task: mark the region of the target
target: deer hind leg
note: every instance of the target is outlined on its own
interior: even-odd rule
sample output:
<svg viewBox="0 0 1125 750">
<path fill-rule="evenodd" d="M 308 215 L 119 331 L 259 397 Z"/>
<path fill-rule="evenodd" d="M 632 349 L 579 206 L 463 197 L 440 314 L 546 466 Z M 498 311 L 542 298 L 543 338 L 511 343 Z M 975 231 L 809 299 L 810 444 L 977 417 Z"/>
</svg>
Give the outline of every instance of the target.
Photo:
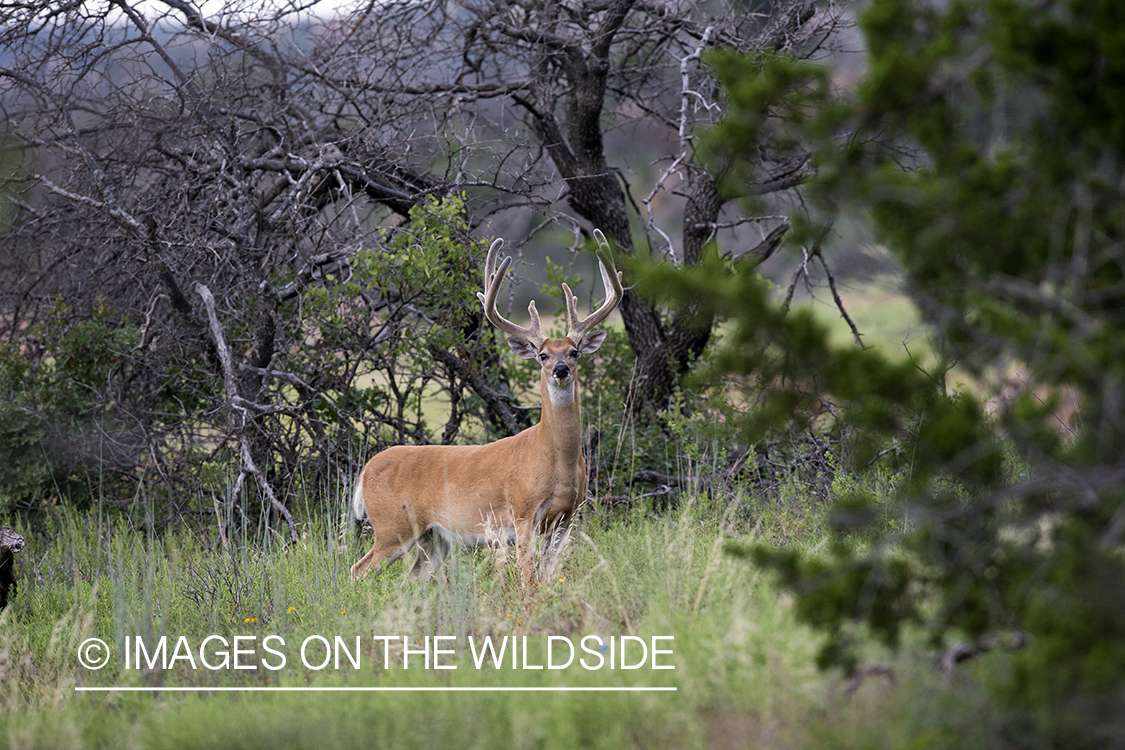
<svg viewBox="0 0 1125 750">
<path fill-rule="evenodd" d="M 385 501 L 382 505 L 382 512 L 367 515 L 374 532 L 374 544 L 371 550 L 352 566 L 351 576 L 354 581 L 365 576 L 371 568 L 375 567 L 376 573 L 380 573 L 388 566 L 396 561 L 411 549 L 426 530 L 425 526 L 417 520 L 406 504 L 401 507 L 407 513 L 389 512 Z"/>
<path fill-rule="evenodd" d="M 451 547 L 450 543 L 442 535 L 439 529 L 431 528 L 422 534 L 417 540 L 418 551 L 413 565 L 409 574 L 410 578 L 419 578 L 424 581 L 430 580 L 449 554 Z"/>
<path fill-rule="evenodd" d="M 411 539 L 405 543 L 396 540 L 382 544 L 377 532 L 375 543 L 370 551 L 351 567 L 351 578 L 356 581 L 364 577 L 372 567 L 376 566 L 376 574 L 381 573 L 383 569 L 403 556 L 415 543 L 416 539 Z"/>
</svg>

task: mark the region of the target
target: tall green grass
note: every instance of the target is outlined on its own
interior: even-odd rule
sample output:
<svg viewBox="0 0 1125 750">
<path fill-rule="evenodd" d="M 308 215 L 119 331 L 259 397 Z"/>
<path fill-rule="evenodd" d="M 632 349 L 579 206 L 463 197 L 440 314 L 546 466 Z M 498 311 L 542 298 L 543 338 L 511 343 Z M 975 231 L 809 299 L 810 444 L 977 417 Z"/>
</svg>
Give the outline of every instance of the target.
<svg viewBox="0 0 1125 750">
<path fill-rule="evenodd" d="M 946 686 L 925 657 L 893 657 L 894 682 L 875 676 L 849 692 L 841 675 L 818 672 L 812 664 L 820 637 L 795 622 L 789 601 L 762 572 L 724 553 L 725 540 L 749 538 L 815 547 L 825 540 L 824 508 L 816 503 L 766 502 L 738 492 L 686 499 L 672 512 L 591 508 L 577 525 L 558 572 L 530 593 L 521 592 L 511 551 L 457 550 L 430 584 L 404 580 L 404 563 L 358 583 L 348 580 L 349 568 L 369 544 L 327 516 L 305 521 L 300 543 L 285 546 L 269 533 L 248 532 L 228 538 L 207 526 L 158 534 L 92 513 L 53 515 L 43 530 L 28 534 L 20 592 L 0 617 L 0 747 L 375 747 L 425 744 L 431 747 L 970 747 L 984 743 L 987 709 L 971 676 Z M 526 636 L 535 649 L 529 663 L 544 664 L 542 645 L 548 635 L 673 636 L 672 671 L 474 669 L 465 638 Z M 279 672 L 194 670 L 182 663 L 170 671 L 124 670 L 121 657 L 125 636 L 186 636 L 195 644 L 208 635 L 281 635 L 289 646 L 288 666 Z M 146 686 L 618 686 L 671 686 L 673 693 L 79 693 L 76 686 Z M 417 656 L 405 670 L 397 646 L 388 670 L 374 634 L 457 636 L 458 670 L 423 670 Z M 301 666 L 294 647 L 311 634 L 363 638 L 363 666 L 315 671 Z M 95 635 L 111 644 L 115 657 L 99 672 L 81 668 L 76 655 L 79 643 Z M 872 646 L 872 659 L 893 659 Z"/>
</svg>

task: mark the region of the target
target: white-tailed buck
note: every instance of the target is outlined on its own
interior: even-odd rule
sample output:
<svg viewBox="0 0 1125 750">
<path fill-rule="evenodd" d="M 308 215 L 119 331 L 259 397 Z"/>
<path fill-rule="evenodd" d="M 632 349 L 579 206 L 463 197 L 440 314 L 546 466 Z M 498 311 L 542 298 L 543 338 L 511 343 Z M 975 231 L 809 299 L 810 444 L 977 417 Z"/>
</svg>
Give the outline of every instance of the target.
<svg viewBox="0 0 1125 750">
<path fill-rule="evenodd" d="M 502 317 L 495 306 L 500 286 L 512 260 L 508 257 L 495 267 L 503 240 L 494 241 L 485 261 L 485 292 L 479 294 L 488 321 L 509 336 L 508 344 L 519 357 L 539 360 L 542 407 L 540 423 L 513 436 L 480 446 L 396 446 L 379 453 L 364 466 L 357 477 L 353 506 L 357 520 L 368 517 L 375 534 L 374 547 L 352 567 L 352 578 L 362 577 L 375 565 L 380 571 L 417 544 L 420 549 L 410 575 L 429 578 L 443 561 L 452 544 L 469 546 L 514 541 L 522 583 L 526 589 L 534 580 L 533 546 L 538 532 L 545 535 L 545 564 L 552 564 L 565 539 L 572 517 L 585 496 L 586 470 L 582 449 L 580 399 L 576 376 L 579 355 L 595 352 L 607 337 L 604 330 L 590 330 L 605 319 L 622 299 L 621 275 L 615 268 L 602 232 L 594 230 L 599 245 L 600 269 L 607 296 L 601 307 L 583 320 L 578 319 L 576 298 L 563 283 L 569 333 L 562 339 L 548 339 L 542 332 L 534 301 L 528 305 L 532 325 L 525 329 Z"/>
</svg>

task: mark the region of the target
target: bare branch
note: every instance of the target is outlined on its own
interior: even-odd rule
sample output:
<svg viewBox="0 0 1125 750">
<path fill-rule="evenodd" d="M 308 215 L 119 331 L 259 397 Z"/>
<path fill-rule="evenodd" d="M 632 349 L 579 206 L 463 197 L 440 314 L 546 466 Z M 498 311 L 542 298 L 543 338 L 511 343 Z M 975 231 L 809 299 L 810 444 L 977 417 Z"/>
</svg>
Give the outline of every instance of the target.
<svg viewBox="0 0 1125 750">
<path fill-rule="evenodd" d="M 825 272 L 834 301 L 841 315 L 848 325 L 852 333 L 856 344 L 865 349 L 867 348 L 863 342 L 860 334 L 855 324 L 850 316 L 847 312 L 838 291 L 835 279 L 823 255 L 822 248 L 818 245 L 814 250 L 813 255 L 820 261 L 821 265 Z"/>
<path fill-rule="evenodd" d="M 272 488 L 256 465 L 246 431 L 245 415 L 246 403 L 238 393 L 230 349 L 227 345 L 216 311 L 214 297 L 206 285 L 197 282 L 195 289 L 203 303 L 209 319 L 211 332 L 221 364 L 228 407 L 230 411 L 232 426 L 239 439 L 242 474 L 251 474 L 269 500 L 271 505 L 288 524 L 291 541 L 296 543 L 299 539 L 295 521 L 285 506 L 275 495 Z"/>
<path fill-rule="evenodd" d="M 145 231 L 141 223 L 124 210 L 117 206 L 69 191 L 55 184 L 42 175 L 35 175 L 35 179 L 53 193 L 68 199 L 103 211 L 113 218 L 116 222 L 128 229 L 137 237 L 145 237 Z"/>
</svg>

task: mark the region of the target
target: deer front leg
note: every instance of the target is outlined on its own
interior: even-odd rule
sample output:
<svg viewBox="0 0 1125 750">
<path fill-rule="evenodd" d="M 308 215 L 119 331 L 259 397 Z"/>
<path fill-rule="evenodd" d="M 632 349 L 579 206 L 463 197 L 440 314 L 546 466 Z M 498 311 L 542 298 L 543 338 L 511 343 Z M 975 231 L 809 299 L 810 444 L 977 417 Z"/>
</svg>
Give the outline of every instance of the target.
<svg viewBox="0 0 1125 750">
<path fill-rule="evenodd" d="M 521 587 L 524 592 L 530 591 L 534 584 L 535 580 L 534 547 L 535 525 L 532 520 L 520 520 L 516 526 L 516 551 L 517 563 L 520 573 Z"/>
<path fill-rule="evenodd" d="M 571 519 L 573 514 L 568 512 L 558 514 L 547 526 L 543 547 L 543 552 L 540 567 L 540 573 L 541 579 L 552 580 L 556 575 L 558 571 L 560 554 L 569 537 Z"/>
</svg>

